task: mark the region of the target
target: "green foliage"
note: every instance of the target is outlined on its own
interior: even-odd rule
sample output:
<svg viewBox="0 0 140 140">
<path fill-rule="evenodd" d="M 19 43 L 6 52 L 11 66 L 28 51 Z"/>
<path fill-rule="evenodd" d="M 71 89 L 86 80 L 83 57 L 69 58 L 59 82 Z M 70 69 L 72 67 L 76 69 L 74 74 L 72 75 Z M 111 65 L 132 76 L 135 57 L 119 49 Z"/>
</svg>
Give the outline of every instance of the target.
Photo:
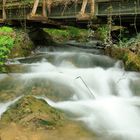
<svg viewBox="0 0 140 140">
<path fill-rule="evenodd" d="M 105 42 L 106 41 L 108 37 L 109 27 L 106 25 L 102 25 L 104 26 L 99 27 L 96 32 L 97 32 L 98 35 L 100 39 L 101 40 Z"/>
<path fill-rule="evenodd" d="M 138 44 L 140 43 L 140 34 L 137 35 L 137 36 L 130 38 L 126 37 L 122 37 L 122 40 L 121 38 L 118 44 L 118 46 L 122 48 L 133 47 Z"/>
<path fill-rule="evenodd" d="M 54 29 L 45 29 L 45 31 L 49 33 L 51 35 L 53 35 L 53 37 L 56 36 L 61 37 L 59 36 L 64 37 L 70 36 L 69 35 L 69 34 L 66 30 Z"/>
<path fill-rule="evenodd" d="M 68 31 L 70 36 L 73 38 L 78 37 L 79 36 L 81 31 L 77 28 L 73 27 L 68 27 Z"/>
<path fill-rule="evenodd" d="M 88 31 L 85 29 L 81 29 L 74 27 L 69 26 L 69 27 L 64 28 L 66 29 L 46 29 L 45 27 L 44 31 L 45 31 L 51 35 L 55 41 L 63 42 L 64 41 L 72 40 L 72 39 L 76 40 L 81 41 L 81 42 L 86 40 L 88 36 Z"/>
<path fill-rule="evenodd" d="M 12 32 L 13 34 L 13 29 L 8 27 L 4 27 L 0 28 L 0 71 L 4 71 L 3 64 L 4 66 L 4 62 L 5 62 L 7 58 L 9 53 L 10 53 L 10 51 L 14 44 L 14 40 L 15 40 L 11 34 Z"/>
<path fill-rule="evenodd" d="M 14 32 L 12 28 L 4 26 L 5 27 L 1 27 L 0 29 L 0 33 L 10 33 Z"/>
</svg>

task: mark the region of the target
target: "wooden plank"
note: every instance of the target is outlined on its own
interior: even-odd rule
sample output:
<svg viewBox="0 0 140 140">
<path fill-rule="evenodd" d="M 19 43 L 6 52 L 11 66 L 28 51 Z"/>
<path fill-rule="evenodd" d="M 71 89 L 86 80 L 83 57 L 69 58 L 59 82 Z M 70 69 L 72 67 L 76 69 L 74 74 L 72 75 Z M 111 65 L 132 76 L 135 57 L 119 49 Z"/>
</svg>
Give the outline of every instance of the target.
<svg viewBox="0 0 140 140">
<path fill-rule="evenodd" d="M 0 23 L 4 23 L 4 20 L 2 19 L 0 19 Z"/>
<path fill-rule="evenodd" d="M 27 20 L 34 21 L 48 21 L 48 18 L 40 15 L 35 15 L 33 16 L 27 16 Z"/>
<path fill-rule="evenodd" d="M 110 3 L 115 2 L 122 2 L 122 0 L 96 0 L 96 3 L 108 2 L 112 2 Z M 133 0 L 133 1 L 134 1 L 135 0 Z"/>
</svg>

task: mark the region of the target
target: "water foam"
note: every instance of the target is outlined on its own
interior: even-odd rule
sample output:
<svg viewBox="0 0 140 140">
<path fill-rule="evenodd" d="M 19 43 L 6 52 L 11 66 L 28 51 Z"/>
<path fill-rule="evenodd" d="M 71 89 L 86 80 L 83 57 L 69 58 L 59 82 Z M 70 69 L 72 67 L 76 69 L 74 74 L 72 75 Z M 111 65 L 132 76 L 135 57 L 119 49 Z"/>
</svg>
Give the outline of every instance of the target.
<svg viewBox="0 0 140 140">
<path fill-rule="evenodd" d="M 140 78 L 139 74 L 131 72 L 125 72 L 122 65 L 120 62 L 116 63 L 108 58 L 104 56 L 100 56 L 83 53 L 78 55 L 77 53 L 55 53 L 54 57 L 53 62 L 47 61 L 47 60 L 35 63 L 30 65 L 30 73 L 22 74 L 20 78 L 22 80 L 28 85 L 28 82 L 30 82 L 40 78 L 47 81 L 51 81 L 54 85 L 58 83 L 65 87 L 67 87 L 73 91 L 73 98 L 70 98 L 64 101 L 55 102 L 45 97 L 37 97 L 37 98 L 45 100 L 49 105 L 53 107 L 61 110 L 67 113 L 70 118 L 83 122 L 91 131 L 103 136 L 103 140 L 107 135 L 107 139 L 128 140 L 139 140 L 140 136 L 140 113 L 139 111 L 140 101 L 139 97 L 135 97 L 134 92 L 129 84 L 137 82 Z M 109 67 L 104 67 L 105 64 L 101 65 L 103 63 L 109 63 Z M 93 65 L 92 59 L 97 59 Z M 89 62 L 86 66 L 85 64 L 85 63 Z M 101 62 L 100 65 L 97 62 Z M 86 68 L 83 68 L 84 64 Z"/>
<path fill-rule="evenodd" d="M 17 98 L 12 101 L 7 102 L 3 103 L 0 103 L 0 119 L 2 115 L 2 114 L 7 111 L 7 109 L 21 98 L 23 96 L 21 96 Z"/>
<path fill-rule="evenodd" d="M 37 74 L 33 74 L 32 77 L 38 77 L 42 76 L 53 81 L 58 82 L 64 85 L 70 86 L 75 92 L 74 95 L 77 97 L 66 101 L 54 102 L 49 99 L 45 97 L 37 97 L 44 100 L 50 105 L 55 108 L 59 109 L 67 113 L 73 119 L 83 122 L 91 131 L 95 132 L 100 135 L 106 136 L 107 135 L 109 139 L 113 138 L 127 140 L 138 140 L 140 136 L 140 114 L 139 110 L 140 100 L 138 97 L 134 97 L 133 93 L 130 87 L 130 81 L 138 79 L 137 74 L 130 72 L 125 72 L 121 65 L 118 63 L 113 65 L 115 66 L 107 69 L 101 67 L 87 68 L 81 68 L 71 67 L 71 63 L 69 67 L 62 65 L 58 67 L 53 65 L 53 71 L 49 71 L 49 67 L 47 73 L 42 73 L 42 69 L 41 71 L 36 69 L 32 70 Z M 48 64 L 47 66 L 44 62 L 43 66 L 47 68 Z"/>
</svg>

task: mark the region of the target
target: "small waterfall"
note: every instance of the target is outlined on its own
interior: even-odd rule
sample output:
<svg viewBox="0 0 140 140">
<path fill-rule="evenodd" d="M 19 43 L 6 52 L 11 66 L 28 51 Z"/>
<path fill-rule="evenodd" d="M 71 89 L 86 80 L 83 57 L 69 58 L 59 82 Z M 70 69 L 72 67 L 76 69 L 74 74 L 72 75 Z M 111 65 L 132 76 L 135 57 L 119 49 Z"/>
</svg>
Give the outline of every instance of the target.
<svg viewBox="0 0 140 140">
<path fill-rule="evenodd" d="M 33 87 L 41 86 L 41 88 L 49 90 L 47 85 L 51 85 L 52 90 L 55 90 L 55 92 L 52 91 L 51 94 L 61 97 L 59 101 L 55 101 L 51 100 L 47 97 L 48 93 L 46 95 L 44 89 L 36 98 L 45 100 L 49 105 L 53 107 L 61 110 L 67 113 L 70 118 L 80 122 L 84 123 L 87 128 L 95 133 L 100 136 L 101 140 L 107 139 L 108 140 L 139 140 L 140 136 L 140 112 L 139 108 L 140 104 L 140 98 L 134 93 L 139 93 L 140 89 L 136 86 L 140 84 L 140 74 L 132 72 L 126 72 L 123 67 L 122 62 L 117 62 L 106 56 L 102 55 L 96 55 L 88 53 L 79 52 L 45 52 L 40 56 L 34 61 L 29 58 L 30 64 L 28 60 L 24 61 L 24 65 L 28 63 L 29 72 L 27 73 L 20 74 L 19 80 L 23 82 L 22 83 L 23 89 L 32 89 L 28 87 Z M 5 107 L 4 112 L 6 108 L 14 102 L 11 102 L 4 105 Z M 62 97 L 65 96 L 65 98 Z"/>
<path fill-rule="evenodd" d="M 20 99 L 22 97 L 19 97 L 17 98 L 12 101 L 6 102 L 4 103 L 0 103 L 0 119 L 2 115 L 9 107 L 10 106 L 12 105 Z"/>
</svg>

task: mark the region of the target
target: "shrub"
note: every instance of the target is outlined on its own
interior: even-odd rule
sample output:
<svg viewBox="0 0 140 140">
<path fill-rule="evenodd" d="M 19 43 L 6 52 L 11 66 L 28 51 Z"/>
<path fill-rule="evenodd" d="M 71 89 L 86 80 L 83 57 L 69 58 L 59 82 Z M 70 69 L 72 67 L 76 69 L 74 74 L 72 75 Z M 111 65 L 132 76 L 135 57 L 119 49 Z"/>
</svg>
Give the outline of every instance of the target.
<svg viewBox="0 0 140 140">
<path fill-rule="evenodd" d="M 109 29 L 107 25 L 102 25 L 104 26 L 99 27 L 96 32 L 97 35 L 95 36 L 98 36 L 100 40 L 104 41 L 105 42 L 107 40 L 108 36 Z"/>
<path fill-rule="evenodd" d="M 5 27 L 1 27 L 0 29 L 0 33 L 10 33 L 14 32 L 12 28 L 4 26 Z"/>
<path fill-rule="evenodd" d="M 1 27 L 0 30 L 0 71 L 4 71 L 4 68 L 3 67 L 5 62 L 7 58 L 9 53 L 10 53 L 10 51 L 14 45 L 15 38 L 14 37 L 14 32 L 12 28 L 8 27 Z"/>
</svg>

